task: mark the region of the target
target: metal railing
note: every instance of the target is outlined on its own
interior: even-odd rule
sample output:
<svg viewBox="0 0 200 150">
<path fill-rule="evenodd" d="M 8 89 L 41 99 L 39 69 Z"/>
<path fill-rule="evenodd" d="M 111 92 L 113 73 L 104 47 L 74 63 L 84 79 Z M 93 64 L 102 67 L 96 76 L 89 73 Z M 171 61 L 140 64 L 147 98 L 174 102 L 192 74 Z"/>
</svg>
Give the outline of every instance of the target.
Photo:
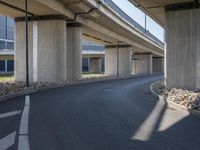
<svg viewBox="0 0 200 150">
<path fill-rule="evenodd" d="M 13 52 L 15 50 L 13 49 L 0 49 L 1 52 Z"/>
<path fill-rule="evenodd" d="M 89 51 L 93 50 L 103 52 L 105 47 L 103 46 L 93 46 L 87 45 L 83 45 L 82 48 L 82 50 Z"/>
<path fill-rule="evenodd" d="M 133 19 L 129 16 L 121 9 L 111 0 L 104 0 L 104 4 L 106 4 L 108 6 L 116 13 L 121 17 L 127 21 L 129 23 L 135 28 L 141 32 L 145 35 L 149 37 L 151 39 L 158 44 L 162 46 L 164 46 L 164 43 L 160 40 L 147 30 L 139 24 Z"/>
</svg>

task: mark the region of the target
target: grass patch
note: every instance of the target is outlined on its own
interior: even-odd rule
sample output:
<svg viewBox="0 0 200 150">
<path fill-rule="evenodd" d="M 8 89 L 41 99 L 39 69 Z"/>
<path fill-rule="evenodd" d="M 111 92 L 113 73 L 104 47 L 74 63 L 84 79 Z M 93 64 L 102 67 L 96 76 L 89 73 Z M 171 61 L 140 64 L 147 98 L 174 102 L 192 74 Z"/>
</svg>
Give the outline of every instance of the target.
<svg viewBox="0 0 200 150">
<path fill-rule="evenodd" d="M 103 74 L 95 73 L 84 73 L 86 74 L 82 74 L 82 78 L 88 78 L 97 77 L 101 77 L 106 76 L 102 73 Z"/>
<path fill-rule="evenodd" d="M 0 75 L 0 82 L 5 82 L 3 81 L 7 82 L 11 81 L 15 81 L 15 79 L 14 75 Z"/>
</svg>

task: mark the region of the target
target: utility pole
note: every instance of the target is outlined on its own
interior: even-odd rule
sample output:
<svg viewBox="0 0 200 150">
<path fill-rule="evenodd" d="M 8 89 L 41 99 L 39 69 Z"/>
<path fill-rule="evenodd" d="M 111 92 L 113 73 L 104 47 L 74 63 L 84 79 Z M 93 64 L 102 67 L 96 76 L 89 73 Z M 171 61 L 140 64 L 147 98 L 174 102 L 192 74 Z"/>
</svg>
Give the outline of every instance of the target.
<svg viewBox="0 0 200 150">
<path fill-rule="evenodd" d="M 147 33 L 147 17 L 145 12 L 145 33 Z"/>
<path fill-rule="evenodd" d="M 119 40 L 117 43 L 117 48 L 116 46 L 117 50 L 117 77 L 119 77 Z"/>
<path fill-rule="evenodd" d="M 29 60 L 28 56 L 29 58 L 28 45 L 28 4 L 27 0 L 25 0 L 25 35 L 26 39 L 25 43 L 26 51 L 26 86 L 29 87 Z"/>
</svg>

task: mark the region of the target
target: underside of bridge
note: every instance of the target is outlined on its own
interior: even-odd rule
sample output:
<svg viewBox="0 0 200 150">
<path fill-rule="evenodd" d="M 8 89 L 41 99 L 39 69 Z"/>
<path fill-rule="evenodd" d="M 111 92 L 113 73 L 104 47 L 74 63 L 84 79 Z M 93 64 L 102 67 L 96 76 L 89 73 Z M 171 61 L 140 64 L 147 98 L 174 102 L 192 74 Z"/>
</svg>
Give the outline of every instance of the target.
<svg viewBox="0 0 200 150">
<path fill-rule="evenodd" d="M 200 53 L 200 0 L 150 0 L 152 1 L 146 0 L 128 0 L 136 6 L 144 11 L 151 16 L 156 21 L 165 28 L 166 49 L 165 54 L 165 74 L 166 86 L 170 88 L 176 87 L 177 88 L 200 89 L 200 57 L 199 59 Z"/>
<path fill-rule="evenodd" d="M 132 73 L 132 50 L 135 53 L 150 53 L 151 61 L 146 61 L 152 65 L 152 57 L 163 57 L 164 55 L 163 46 L 157 43 L 152 39 L 141 32 L 127 22 L 105 4 L 94 0 L 30 0 L 28 3 L 28 39 L 29 47 L 28 45 L 29 53 L 29 77 L 30 81 L 48 81 L 55 82 L 67 80 L 79 80 L 81 77 L 82 60 L 81 49 L 81 38 L 94 41 L 101 44 L 106 45 L 105 62 L 106 60 L 105 71 L 107 75 L 130 76 Z M 25 25 L 25 0 L 0 0 L 0 14 L 12 17 L 15 19 L 15 76 L 17 81 L 26 81 L 26 76 L 25 69 L 27 64 L 25 42 L 26 42 Z M 149 73 L 153 72 L 151 68 L 148 72 Z"/>
</svg>

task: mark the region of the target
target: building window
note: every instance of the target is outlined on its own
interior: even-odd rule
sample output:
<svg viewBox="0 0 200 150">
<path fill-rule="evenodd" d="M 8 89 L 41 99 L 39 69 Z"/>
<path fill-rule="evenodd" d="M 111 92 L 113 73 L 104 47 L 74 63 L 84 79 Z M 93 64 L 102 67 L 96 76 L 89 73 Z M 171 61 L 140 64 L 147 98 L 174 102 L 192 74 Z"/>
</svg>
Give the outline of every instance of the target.
<svg viewBox="0 0 200 150">
<path fill-rule="evenodd" d="M 13 72 L 14 70 L 14 61 L 12 60 L 8 60 L 7 63 L 7 71 L 9 72 Z"/>
<path fill-rule="evenodd" d="M 5 71 L 5 60 L 0 60 L 0 71 L 3 72 Z"/>
<path fill-rule="evenodd" d="M 0 16 L 0 38 L 3 38 L 13 40 L 14 38 L 14 20 L 11 18 L 3 16 Z"/>
<path fill-rule="evenodd" d="M 88 72 L 89 71 L 89 67 L 88 60 L 90 58 L 82 58 L 82 71 L 84 72 Z"/>
<path fill-rule="evenodd" d="M 6 38 L 6 27 L 5 26 L 1 26 L 0 24 L 0 38 Z"/>
<path fill-rule="evenodd" d="M 7 27 L 6 31 L 7 29 L 6 33 L 7 35 L 6 34 L 7 39 L 12 40 L 14 39 L 14 29 L 11 27 Z"/>
<path fill-rule="evenodd" d="M 1 51 L 3 49 L 5 49 L 6 45 L 5 41 L 0 40 L 0 47 Z"/>
<path fill-rule="evenodd" d="M 8 17 L 7 18 L 7 25 L 6 23 L 7 27 L 7 35 L 6 35 L 8 39 L 13 40 L 14 38 L 14 20 L 12 18 Z"/>
<path fill-rule="evenodd" d="M 14 43 L 12 42 L 7 42 L 7 49 L 14 49 Z"/>
<path fill-rule="evenodd" d="M 0 16 L 0 37 L 2 38 L 6 38 L 6 17 L 4 16 Z"/>
<path fill-rule="evenodd" d="M 4 16 L 0 16 L 0 26 L 6 26 L 6 17 Z"/>
<path fill-rule="evenodd" d="M 13 28 L 14 26 L 14 19 L 13 19 L 9 17 L 7 17 L 7 26 Z"/>
</svg>

